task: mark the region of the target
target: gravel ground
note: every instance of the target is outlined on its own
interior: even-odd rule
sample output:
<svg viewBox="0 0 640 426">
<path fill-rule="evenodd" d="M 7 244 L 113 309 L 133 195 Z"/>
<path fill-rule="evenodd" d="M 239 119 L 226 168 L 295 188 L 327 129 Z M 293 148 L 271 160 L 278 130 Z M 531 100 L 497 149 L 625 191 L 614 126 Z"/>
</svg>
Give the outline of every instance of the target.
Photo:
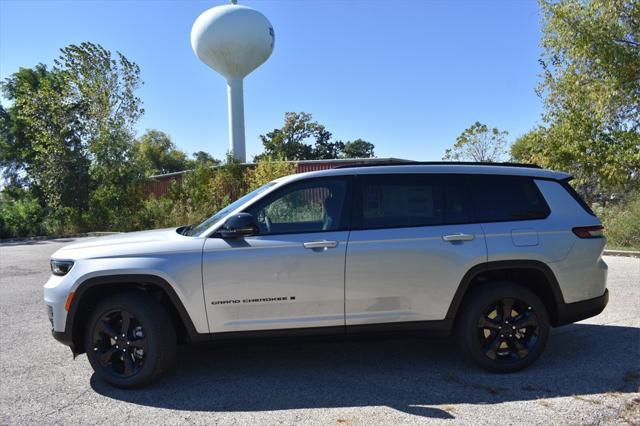
<svg viewBox="0 0 640 426">
<path fill-rule="evenodd" d="M 73 360 L 69 350 L 52 339 L 42 301 L 42 286 L 49 275 L 48 256 L 72 239 L 15 243 L 0 245 L 0 424 L 77 424 L 102 423 L 171 424 L 291 424 L 295 423 L 348 425 L 433 423 L 488 424 L 550 423 L 555 424 L 640 424 L 640 258 L 608 257 L 611 300 L 603 315 L 554 330 L 544 355 L 526 371 L 510 375 L 486 374 L 464 359 L 450 340 L 418 339 L 327 341 L 209 345 L 180 349 L 175 370 L 148 389 L 124 391 L 108 387 L 94 377 L 85 355 Z"/>
</svg>

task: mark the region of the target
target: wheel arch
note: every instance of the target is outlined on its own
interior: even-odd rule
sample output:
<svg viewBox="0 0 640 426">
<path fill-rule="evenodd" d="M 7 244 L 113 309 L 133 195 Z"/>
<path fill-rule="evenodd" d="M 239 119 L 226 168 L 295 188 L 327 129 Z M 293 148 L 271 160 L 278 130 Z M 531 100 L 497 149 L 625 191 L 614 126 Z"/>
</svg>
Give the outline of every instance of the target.
<svg viewBox="0 0 640 426">
<path fill-rule="evenodd" d="M 458 287 L 446 315 L 447 319 L 455 320 L 459 309 L 470 292 L 486 283 L 498 280 L 512 282 L 526 287 L 539 297 L 547 309 L 551 325 L 555 326 L 561 323 L 559 308 L 565 304 L 559 284 L 551 269 L 543 262 L 532 260 L 507 260 L 488 262 L 474 266 L 465 274 Z"/>
<path fill-rule="evenodd" d="M 166 280 L 158 276 L 139 274 L 123 274 L 88 278 L 76 287 L 73 298 L 68 311 L 65 325 L 64 340 L 71 348 L 75 356 L 85 352 L 84 343 L 84 333 L 87 321 L 92 308 L 104 298 L 119 292 L 136 291 L 141 291 L 151 295 L 161 303 L 169 315 L 176 328 L 177 337 L 179 342 L 186 343 L 208 339 L 208 334 L 198 334 L 190 316 L 176 292 Z"/>
</svg>

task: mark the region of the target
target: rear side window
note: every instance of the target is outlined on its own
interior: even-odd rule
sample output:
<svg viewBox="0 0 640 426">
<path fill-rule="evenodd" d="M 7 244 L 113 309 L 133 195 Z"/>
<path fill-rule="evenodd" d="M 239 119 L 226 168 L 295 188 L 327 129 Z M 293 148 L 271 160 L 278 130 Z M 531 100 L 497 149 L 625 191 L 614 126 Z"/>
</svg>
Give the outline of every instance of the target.
<svg viewBox="0 0 640 426">
<path fill-rule="evenodd" d="M 532 178 L 516 176 L 492 175 L 475 175 L 467 177 L 468 186 L 471 190 L 477 221 L 482 222 L 510 221 L 540 219 L 546 218 L 551 213 L 547 204 Z"/>
<path fill-rule="evenodd" d="M 400 174 L 398 175 L 364 175 L 359 177 L 360 189 L 356 200 L 356 208 L 355 227 L 367 229 L 386 228 L 415 227 L 444 224 L 445 220 L 444 206 L 445 202 L 442 180 L 433 175 L 420 175 Z"/>
<path fill-rule="evenodd" d="M 473 203 L 464 180 L 457 176 L 449 175 L 443 175 L 445 200 L 445 214 L 446 224 L 461 224 L 474 222 Z"/>
</svg>

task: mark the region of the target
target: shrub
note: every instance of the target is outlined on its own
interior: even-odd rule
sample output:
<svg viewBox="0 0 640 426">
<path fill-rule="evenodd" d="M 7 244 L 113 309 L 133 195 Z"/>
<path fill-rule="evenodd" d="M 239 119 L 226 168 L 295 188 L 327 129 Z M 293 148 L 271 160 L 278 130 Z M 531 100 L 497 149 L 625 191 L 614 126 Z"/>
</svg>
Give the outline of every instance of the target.
<svg viewBox="0 0 640 426">
<path fill-rule="evenodd" d="M 267 157 L 260 160 L 254 168 L 246 170 L 246 176 L 247 190 L 251 191 L 265 184 L 281 177 L 295 173 L 296 167 L 294 163 L 287 162 L 277 159 Z"/>
<path fill-rule="evenodd" d="M 44 219 L 44 210 L 35 198 L 27 197 L 17 200 L 4 200 L 0 201 L 0 238 L 24 237 L 25 236 L 42 235 L 44 232 L 42 224 Z"/>
<path fill-rule="evenodd" d="M 629 200 L 623 203 L 609 206 L 603 209 L 600 215 L 605 227 L 605 233 L 608 239 L 608 246 L 614 248 L 619 248 L 640 249 L 640 191 L 632 196 Z"/>
<path fill-rule="evenodd" d="M 168 194 L 160 198 L 151 197 L 145 200 L 131 223 L 134 228 L 143 229 L 177 226 L 200 223 L 210 216 L 246 193 L 275 179 L 295 172 L 295 165 L 280 160 L 267 158 L 263 159 L 253 168 L 248 168 L 239 164 L 230 157 L 224 164 L 215 168 L 203 163 L 197 163 L 194 170 L 186 174 L 181 185 L 173 183 L 170 187 Z"/>
<path fill-rule="evenodd" d="M 199 223 L 246 193 L 273 180 L 296 172 L 295 164 L 272 158 L 263 158 L 254 168 L 248 168 L 228 158 L 225 164 L 214 168 L 202 162 L 196 163 L 195 170 L 185 174 L 181 185 L 172 182 L 167 195 L 159 198 L 152 197 L 144 199 L 142 181 L 135 180 L 124 186 L 115 184 L 101 185 L 92 191 L 89 206 L 85 211 L 64 207 L 55 210 L 44 208 L 29 194 L 19 194 L 19 201 L 13 201 L 11 197 L 4 196 L 9 201 L 0 201 L 0 234 L 2 238 L 41 235 L 62 235 L 86 231 L 127 231 L 178 226 Z"/>
</svg>

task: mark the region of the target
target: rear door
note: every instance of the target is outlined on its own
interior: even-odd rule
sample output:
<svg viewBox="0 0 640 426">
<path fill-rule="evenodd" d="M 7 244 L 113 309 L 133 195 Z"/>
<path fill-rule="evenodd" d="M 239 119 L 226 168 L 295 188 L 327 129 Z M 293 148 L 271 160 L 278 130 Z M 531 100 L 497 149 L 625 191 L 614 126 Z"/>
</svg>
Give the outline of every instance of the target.
<svg viewBox="0 0 640 426">
<path fill-rule="evenodd" d="M 205 244 L 203 256 L 203 279 L 208 318 L 211 332 L 242 331 L 337 326 L 344 326 L 344 271 L 346 244 L 348 237 L 349 203 L 345 202 L 349 192 L 349 177 L 332 177 L 292 183 L 274 192 L 247 209 L 258 221 L 259 235 L 233 239 L 209 238 Z"/>
<path fill-rule="evenodd" d="M 471 200 L 460 180 L 455 176 L 431 174 L 398 174 L 394 175 L 362 175 L 357 177 L 355 185 L 353 226 L 348 245 L 345 277 L 346 325 L 439 320 L 444 319 L 456 289 L 466 271 L 475 265 L 486 261 L 486 248 L 482 228 L 472 220 L 473 213 Z"/>
</svg>

